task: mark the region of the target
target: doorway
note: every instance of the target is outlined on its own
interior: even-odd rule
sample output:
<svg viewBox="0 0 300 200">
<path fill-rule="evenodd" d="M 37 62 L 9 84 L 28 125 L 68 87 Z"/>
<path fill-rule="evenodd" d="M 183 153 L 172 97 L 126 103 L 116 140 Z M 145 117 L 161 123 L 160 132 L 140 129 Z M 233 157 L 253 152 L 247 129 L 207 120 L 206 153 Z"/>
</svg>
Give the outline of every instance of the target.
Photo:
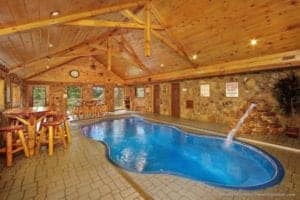
<svg viewBox="0 0 300 200">
<path fill-rule="evenodd" d="M 160 90 L 160 86 L 158 85 L 154 85 L 154 90 L 153 99 L 154 97 L 153 101 L 154 103 L 153 108 L 153 112 L 157 114 L 161 113 L 160 112 L 160 94 L 159 96 Z"/>
<path fill-rule="evenodd" d="M 171 115 L 174 117 L 180 117 L 180 84 L 178 83 L 172 83 L 171 88 Z"/>
<path fill-rule="evenodd" d="M 124 88 L 120 87 L 115 87 L 114 90 L 114 110 L 119 110 L 124 109 Z"/>
</svg>

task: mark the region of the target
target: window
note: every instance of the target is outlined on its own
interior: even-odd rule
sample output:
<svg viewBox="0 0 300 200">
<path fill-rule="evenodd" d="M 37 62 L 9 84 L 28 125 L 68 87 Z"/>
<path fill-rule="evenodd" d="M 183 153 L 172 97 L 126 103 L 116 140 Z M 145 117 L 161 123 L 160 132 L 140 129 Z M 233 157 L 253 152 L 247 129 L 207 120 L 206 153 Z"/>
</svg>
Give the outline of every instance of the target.
<svg viewBox="0 0 300 200">
<path fill-rule="evenodd" d="M 76 106 L 81 98 L 81 87 L 77 86 L 70 86 L 68 87 L 67 88 L 67 103 L 68 109 L 73 107 Z"/>
<path fill-rule="evenodd" d="M 136 96 L 137 98 L 141 98 L 145 96 L 145 88 L 143 87 L 136 87 Z"/>
<path fill-rule="evenodd" d="M 12 86 L 12 107 L 20 107 L 21 105 L 21 89 L 20 85 L 16 84 L 13 83 Z"/>
<path fill-rule="evenodd" d="M 114 106 L 115 110 L 122 109 L 124 108 L 124 88 L 119 87 L 115 87 L 114 90 Z"/>
<path fill-rule="evenodd" d="M 4 84 L 5 86 L 4 81 L 3 79 L 2 79 L 0 79 L 0 111 L 5 109 L 5 91 Z"/>
<path fill-rule="evenodd" d="M 99 100 L 101 100 L 103 103 L 105 99 L 105 91 L 104 87 L 98 86 L 94 86 L 93 89 L 93 98 Z"/>
<path fill-rule="evenodd" d="M 40 86 L 34 86 L 33 89 L 33 106 L 35 107 L 42 106 L 46 106 L 46 87 Z"/>
</svg>

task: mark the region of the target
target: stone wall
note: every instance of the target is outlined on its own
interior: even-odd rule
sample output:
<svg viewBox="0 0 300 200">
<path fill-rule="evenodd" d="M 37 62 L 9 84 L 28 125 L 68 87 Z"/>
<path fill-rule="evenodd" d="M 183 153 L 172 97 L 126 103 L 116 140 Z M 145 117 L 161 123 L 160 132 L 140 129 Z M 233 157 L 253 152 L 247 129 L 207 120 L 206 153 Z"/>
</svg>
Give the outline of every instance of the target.
<svg viewBox="0 0 300 200">
<path fill-rule="evenodd" d="M 130 108 L 131 110 L 145 112 L 152 113 L 153 111 L 153 85 L 146 85 L 144 86 L 145 90 L 145 95 L 146 96 L 137 98 L 135 92 L 135 87 L 125 87 L 125 97 L 128 97 L 131 103 Z"/>
<path fill-rule="evenodd" d="M 247 122 L 248 126 L 244 126 L 241 131 L 245 133 L 249 133 L 251 129 L 258 133 L 268 132 L 275 133 L 279 133 L 283 131 L 286 125 L 287 125 L 292 121 L 296 125 L 300 126 L 300 118 L 299 114 L 293 118 L 289 118 L 281 114 L 278 105 L 277 101 L 274 96 L 274 85 L 278 80 L 287 76 L 291 71 L 295 72 L 297 77 L 300 77 L 300 69 L 298 69 L 275 71 L 268 71 L 253 73 L 226 76 L 205 78 L 190 80 L 186 80 L 180 81 L 180 114 L 181 118 L 197 120 L 207 122 L 225 123 L 232 127 L 243 114 L 253 101 L 257 104 L 257 107 L 249 117 Z M 170 97 L 171 91 L 171 83 L 160 83 L 160 114 L 165 115 L 171 115 L 171 101 Z M 226 97 L 225 86 L 226 82 L 238 82 L 239 93 L 239 97 Z M 210 97 L 204 97 L 200 96 L 200 84 L 210 84 Z M 193 108 L 186 108 L 186 101 L 193 101 Z M 144 100 L 144 105 L 149 107 L 149 103 L 153 104 L 153 101 L 148 101 Z"/>
<path fill-rule="evenodd" d="M 159 92 L 160 100 L 160 114 L 165 115 L 171 115 L 171 84 L 169 83 L 164 83 L 160 84 L 160 94 Z"/>
</svg>

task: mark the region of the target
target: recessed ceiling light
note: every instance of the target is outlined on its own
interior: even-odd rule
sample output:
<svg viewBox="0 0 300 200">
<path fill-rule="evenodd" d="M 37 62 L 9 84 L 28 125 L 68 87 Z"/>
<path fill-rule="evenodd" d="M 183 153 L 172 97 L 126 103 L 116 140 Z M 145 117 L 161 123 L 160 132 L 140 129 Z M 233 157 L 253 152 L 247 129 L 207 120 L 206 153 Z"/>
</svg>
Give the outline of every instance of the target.
<svg viewBox="0 0 300 200">
<path fill-rule="evenodd" d="M 53 11 L 49 14 L 54 17 L 59 15 L 60 14 L 59 11 Z"/>
<path fill-rule="evenodd" d="M 51 67 L 48 65 L 47 64 L 46 69 L 49 69 Z"/>
<path fill-rule="evenodd" d="M 251 45 L 253 46 L 257 45 L 257 39 L 251 39 L 250 42 Z"/>
<path fill-rule="evenodd" d="M 48 46 L 51 48 L 53 47 L 53 44 L 51 43 L 50 42 Z"/>
<path fill-rule="evenodd" d="M 193 59 L 191 60 L 196 60 L 198 56 L 197 54 L 193 54 L 191 58 Z"/>
<path fill-rule="evenodd" d="M 160 63 L 160 67 L 164 67 L 164 66 L 163 62 L 161 65 Z"/>
</svg>

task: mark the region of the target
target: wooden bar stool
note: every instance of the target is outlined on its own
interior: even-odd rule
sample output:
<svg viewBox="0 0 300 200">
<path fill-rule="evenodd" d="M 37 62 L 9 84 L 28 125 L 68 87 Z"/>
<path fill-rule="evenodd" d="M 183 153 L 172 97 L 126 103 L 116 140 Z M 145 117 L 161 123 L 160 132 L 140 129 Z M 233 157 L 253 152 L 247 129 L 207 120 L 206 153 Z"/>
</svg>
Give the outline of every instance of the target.
<svg viewBox="0 0 300 200">
<path fill-rule="evenodd" d="M 58 114 L 56 117 L 56 119 L 61 121 L 62 123 L 64 134 L 67 142 L 69 145 L 72 141 L 72 139 L 70 131 L 69 117 L 66 115 L 62 114 Z"/>
<path fill-rule="evenodd" d="M 18 152 L 22 150 L 24 151 L 26 157 L 30 156 L 29 155 L 29 153 L 28 149 L 24 135 L 23 128 L 24 127 L 20 125 L 16 125 L 14 126 L 9 126 L 0 128 L 0 131 L 3 137 L 6 142 L 6 146 L 0 149 L 0 153 L 6 153 L 6 165 L 8 166 L 12 166 L 13 160 L 13 154 Z"/>
<path fill-rule="evenodd" d="M 64 148 L 67 148 L 67 143 L 66 143 L 64 130 L 62 128 L 61 123 L 62 125 L 62 120 L 60 119 L 54 119 L 56 120 L 44 122 L 42 125 L 42 129 L 41 127 L 39 138 L 37 142 L 37 151 L 38 153 L 41 145 L 42 144 L 48 144 L 48 153 L 51 157 L 53 154 L 53 152 L 54 144 L 60 142 L 63 144 Z"/>
<path fill-rule="evenodd" d="M 65 132 L 65 136 L 67 140 L 67 142 L 69 145 L 72 141 L 72 139 L 70 131 L 69 117 L 67 116 L 63 116 L 63 124 Z"/>
<path fill-rule="evenodd" d="M 64 133 L 67 143 L 70 144 L 72 140 L 70 132 L 70 130 L 69 117 L 67 115 L 63 114 L 58 114 L 57 112 L 53 112 L 47 115 L 47 116 L 48 121 L 49 119 L 53 121 L 54 120 L 61 121 L 61 125 L 63 128 Z"/>
</svg>

